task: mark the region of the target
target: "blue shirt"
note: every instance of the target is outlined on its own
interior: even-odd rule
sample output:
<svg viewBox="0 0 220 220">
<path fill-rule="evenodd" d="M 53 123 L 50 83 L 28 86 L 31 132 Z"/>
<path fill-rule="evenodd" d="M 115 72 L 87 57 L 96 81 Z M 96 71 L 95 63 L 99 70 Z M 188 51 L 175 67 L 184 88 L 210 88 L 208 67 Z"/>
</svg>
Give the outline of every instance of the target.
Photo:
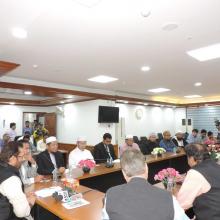
<svg viewBox="0 0 220 220">
<path fill-rule="evenodd" d="M 194 143 L 201 143 L 201 139 L 198 135 L 195 137 L 191 134 L 190 134 L 187 139 L 187 141 L 189 144 Z"/>
<path fill-rule="evenodd" d="M 33 132 L 32 128 L 28 127 L 24 127 L 23 130 L 23 134 L 25 134 L 25 132 L 29 132 L 31 136 Z"/>
<path fill-rule="evenodd" d="M 4 146 L 4 142 L 3 139 L 0 139 L 0 152 L 1 152 Z"/>
<path fill-rule="evenodd" d="M 173 142 L 172 140 L 167 141 L 167 140 L 162 139 L 159 144 L 161 148 L 163 148 L 168 152 L 174 152 L 174 150 L 176 147 L 176 146 Z"/>
</svg>

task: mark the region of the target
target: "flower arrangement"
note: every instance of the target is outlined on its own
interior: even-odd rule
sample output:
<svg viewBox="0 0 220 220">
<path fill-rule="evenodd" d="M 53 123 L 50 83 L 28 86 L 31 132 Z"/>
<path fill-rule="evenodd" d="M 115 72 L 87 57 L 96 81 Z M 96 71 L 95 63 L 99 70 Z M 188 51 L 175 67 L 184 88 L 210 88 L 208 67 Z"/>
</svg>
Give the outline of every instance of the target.
<svg viewBox="0 0 220 220">
<path fill-rule="evenodd" d="M 165 153 L 167 151 L 163 148 L 157 147 L 158 148 L 154 148 L 152 152 L 151 153 L 151 154 L 156 155 Z"/>
<path fill-rule="evenodd" d="M 160 171 L 154 176 L 154 180 L 157 181 L 161 181 L 164 185 L 166 189 L 168 182 L 168 180 L 170 180 L 171 179 L 175 184 L 176 180 L 176 179 L 181 177 L 178 171 L 177 171 L 173 168 L 166 168 L 168 169 L 164 169 Z"/>
<path fill-rule="evenodd" d="M 88 160 L 82 160 L 78 163 L 78 167 L 84 169 L 82 170 L 86 173 L 90 172 L 90 169 L 94 168 L 96 165 L 94 161 L 92 160 L 86 159 Z"/>
<path fill-rule="evenodd" d="M 79 185 L 79 181 L 76 179 L 70 178 L 72 179 L 66 178 L 62 178 L 61 181 L 65 190 L 67 190 L 71 192 L 75 192 Z"/>
</svg>

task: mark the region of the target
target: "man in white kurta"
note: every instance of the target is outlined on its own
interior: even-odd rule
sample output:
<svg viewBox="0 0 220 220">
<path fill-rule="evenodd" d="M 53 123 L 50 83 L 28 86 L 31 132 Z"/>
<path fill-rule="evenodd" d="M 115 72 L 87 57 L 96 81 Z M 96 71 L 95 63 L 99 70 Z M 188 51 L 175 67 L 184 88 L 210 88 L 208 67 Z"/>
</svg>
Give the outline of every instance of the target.
<svg viewBox="0 0 220 220">
<path fill-rule="evenodd" d="M 94 159 L 90 151 L 86 149 L 86 146 L 87 142 L 85 137 L 79 137 L 77 140 L 77 145 L 75 149 L 69 154 L 69 167 L 74 168 L 76 168 L 78 164 L 81 160 L 88 160 L 86 159 L 94 160 Z"/>
</svg>

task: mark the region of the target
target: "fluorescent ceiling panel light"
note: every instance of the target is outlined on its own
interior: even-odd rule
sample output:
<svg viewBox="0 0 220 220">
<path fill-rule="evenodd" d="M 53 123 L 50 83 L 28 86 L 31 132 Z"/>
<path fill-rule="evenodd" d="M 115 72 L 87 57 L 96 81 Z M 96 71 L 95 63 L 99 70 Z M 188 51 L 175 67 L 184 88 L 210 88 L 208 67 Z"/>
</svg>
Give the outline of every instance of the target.
<svg viewBox="0 0 220 220">
<path fill-rule="evenodd" d="M 24 91 L 24 94 L 27 95 L 32 95 L 32 92 L 30 91 Z"/>
<path fill-rule="evenodd" d="M 170 91 L 170 89 L 164 88 L 155 88 L 157 89 L 152 89 L 148 90 L 149 92 L 156 93 L 160 93 Z"/>
<path fill-rule="evenodd" d="M 202 84 L 201 82 L 197 82 L 193 84 L 195 85 L 194 86 L 198 87 L 203 85 Z"/>
<path fill-rule="evenodd" d="M 27 37 L 27 31 L 25 29 L 18 27 L 16 27 L 12 29 L 12 35 L 17 38 L 22 39 L 28 38 Z"/>
<path fill-rule="evenodd" d="M 148 66 L 143 66 L 142 68 L 141 66 L 141 71 L 146 72 L 150 70 L 150 67 Z"/>
<path fill-rule="evenodd" d="M 203 96 L 197 95 L 188 95 L 183 97 L 187 98 L 201 98 Z"/>
<path fill-rule="evenodd" d="M 103 75 L 101 75 L 91 78 L 88 79 L 89 81 L 101 83 L 107 83 L 112 82 L 118 80 L 117 78 L 107 76 Z"/>
<path fill-rule="evenodd" d="M 220 42 L 219 44 L 209 45 L 211 46 L 204 47 L 197 49 L 189 51 L 187 51 L 187 54 L 192 57 L 199 61 L 206 61 L 218 58 L 220 58 Z"/>
</svg>

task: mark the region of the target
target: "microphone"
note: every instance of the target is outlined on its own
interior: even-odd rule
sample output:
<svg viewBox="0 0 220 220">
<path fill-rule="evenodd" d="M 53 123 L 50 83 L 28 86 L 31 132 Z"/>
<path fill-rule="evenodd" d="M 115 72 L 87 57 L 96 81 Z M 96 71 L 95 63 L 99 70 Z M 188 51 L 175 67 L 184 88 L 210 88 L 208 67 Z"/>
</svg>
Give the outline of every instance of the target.
<svg viewBox="0 0 220 220">
<path fill-rule="evenodd" d="M 52 194 L 52 197 L 57 201 L 67 202 L 71 199 L 70 198 L 69 194 L 67 190 L 59 190 L 61 191 L 57 191 Z"/>
</svg>

